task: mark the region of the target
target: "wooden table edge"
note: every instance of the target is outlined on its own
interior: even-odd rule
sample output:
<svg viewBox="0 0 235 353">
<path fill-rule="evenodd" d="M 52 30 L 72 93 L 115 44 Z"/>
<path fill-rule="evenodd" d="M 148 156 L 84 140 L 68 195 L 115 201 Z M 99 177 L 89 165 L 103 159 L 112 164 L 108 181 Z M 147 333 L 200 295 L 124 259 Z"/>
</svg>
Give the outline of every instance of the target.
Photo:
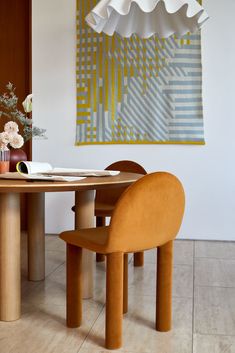
<svg viewBox="0 0 235 353">
<path fill-rule="evenodd" d="M 122 172 L 118 176 L 102 177 L 88 177 L 83 179 L 79 181 L 69 182 L 45 181 L 35 181 L 13 180 L 0 179 L 0 193 L 10 193 L 8 192 L 17 193 L 26 193 L 49 192 L 60 192 L 86 190 L 96 190 L 105 188 L 105 189 L 118 187 L 122 187 L 130 185 L 134 182 L 144 176 L 142 174 L 138 174 Z"/>
</svg>

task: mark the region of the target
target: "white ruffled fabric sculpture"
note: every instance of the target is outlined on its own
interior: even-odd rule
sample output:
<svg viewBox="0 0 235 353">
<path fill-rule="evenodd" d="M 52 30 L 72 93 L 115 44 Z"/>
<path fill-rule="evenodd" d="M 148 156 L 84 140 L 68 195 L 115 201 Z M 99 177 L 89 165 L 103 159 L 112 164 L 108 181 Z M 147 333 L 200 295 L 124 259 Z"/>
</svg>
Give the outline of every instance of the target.
<svg viewBox="0 0 235 353">
<path fill-rule="evenodd" d="M 95 31 L 99 33 L 103 32 L 108 35 L 112 36 L 116 32 L 123 37 L 129 37 L 134 33 L 143 38 L 148 38 L 155 34 L 162 38 L 166 38 L 174 34 L 181 36 L 188 32 L 192 33 L 199 29 L 208 18 L 207 14 L 203 7 L 195 0 L 101 0 L 87 16 L 86 21 Z"/>
</svg>

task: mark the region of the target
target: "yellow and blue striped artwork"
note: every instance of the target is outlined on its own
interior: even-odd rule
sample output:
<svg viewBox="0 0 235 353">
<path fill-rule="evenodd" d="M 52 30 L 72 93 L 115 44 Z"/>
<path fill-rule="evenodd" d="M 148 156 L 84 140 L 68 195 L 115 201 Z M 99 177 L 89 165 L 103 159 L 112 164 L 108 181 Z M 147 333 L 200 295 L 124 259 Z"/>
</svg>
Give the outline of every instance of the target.
<svg viewBox="0 0 235 353">
<path fill-rule="evenodd" d="M 76 145 L 103 144 L 204 144 L 202 93 L 201 39 L 200 32 L 189 34 L 178 40 L 175 36 L 166 39 L 160 39 L 156 36 L 146 39 L 141 39 L 135 35 L 128 39 L 121 38 L 117 33 L 112 37 L 94 32 L 85 22 L 85 17 L 96 4 L 98 0 L 77 0 L 77 120 Z"/>
</svg>

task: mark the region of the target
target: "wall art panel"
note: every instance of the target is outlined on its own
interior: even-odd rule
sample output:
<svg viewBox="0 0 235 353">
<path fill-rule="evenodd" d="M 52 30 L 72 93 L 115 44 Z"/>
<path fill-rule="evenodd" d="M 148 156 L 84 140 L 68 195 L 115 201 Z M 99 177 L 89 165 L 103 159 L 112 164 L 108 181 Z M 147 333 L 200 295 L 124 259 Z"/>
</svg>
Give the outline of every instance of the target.
<svg viewBox="0 0 235 353">
<path fill-rule="evenodd" d="M 200 32 L 189 34 L 180 39 L 173 36 L 167 39 L 160 39 L 156 36 L 144 40 L 135 35 L 128 39 L 124 39 L 117 35 L 111 37 L 94 32 L 85 22 L 85 17 L 96 4 L 97 0 L 77 0 L 77 120 L 76 145 L 101 144 L 204 144 L 202 93 L 201 43 Z"/>
</svg>

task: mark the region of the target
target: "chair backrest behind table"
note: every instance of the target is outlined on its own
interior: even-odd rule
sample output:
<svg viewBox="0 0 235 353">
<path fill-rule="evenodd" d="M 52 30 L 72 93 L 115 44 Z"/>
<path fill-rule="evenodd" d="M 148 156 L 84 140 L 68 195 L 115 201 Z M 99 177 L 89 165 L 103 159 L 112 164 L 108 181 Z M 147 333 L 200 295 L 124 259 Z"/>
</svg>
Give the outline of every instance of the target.
<svg viewBox="0 0 235 353">
<path fill-rule="evenodd" d="M 97 190 L 96 195 L 96 202 L 99 203 L 111 204 L 114 205 L 125 190 L 128 187 L 118 187 L 108 190 Z M 113 163 L 106 168 L 106 170 L 118 170 L 122 172 L 129 172 L 133 173 L 142 174 L 144 175 L 147 174 L 146 170 L 140 165 L 137 163 L 132 161 L 126 160 L 121 160 L 123 161 L 118 161 Z"/>
</svg>

